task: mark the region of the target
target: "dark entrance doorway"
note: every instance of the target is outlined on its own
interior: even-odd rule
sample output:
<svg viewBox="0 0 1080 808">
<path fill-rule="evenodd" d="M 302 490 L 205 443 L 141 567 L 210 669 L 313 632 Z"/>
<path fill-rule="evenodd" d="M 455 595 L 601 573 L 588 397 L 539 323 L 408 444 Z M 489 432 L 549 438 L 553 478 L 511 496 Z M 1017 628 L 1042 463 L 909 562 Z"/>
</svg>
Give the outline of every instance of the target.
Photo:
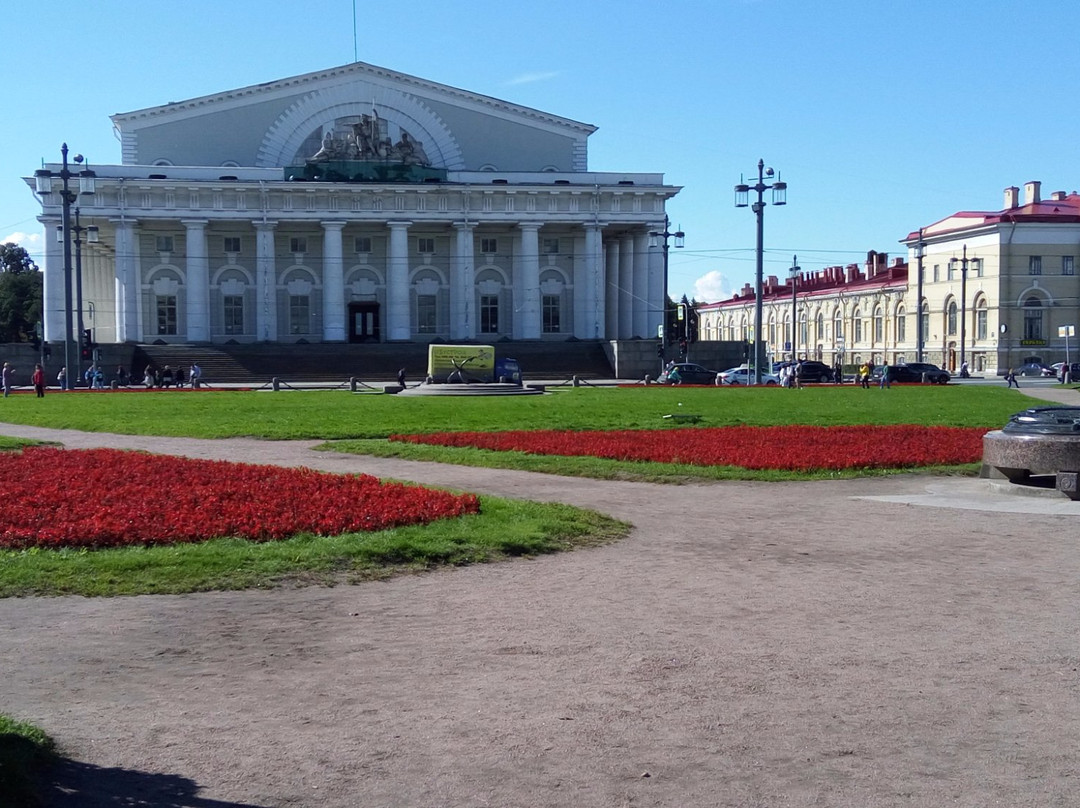
<svg viewBox="0 0 1080 808">
<path fill-rule="evenodd" d="M 381 338 L 380 332 L 379 307 L 377 302 L 349 303 L 349 343 L 379 342 Z"/>
</svg>

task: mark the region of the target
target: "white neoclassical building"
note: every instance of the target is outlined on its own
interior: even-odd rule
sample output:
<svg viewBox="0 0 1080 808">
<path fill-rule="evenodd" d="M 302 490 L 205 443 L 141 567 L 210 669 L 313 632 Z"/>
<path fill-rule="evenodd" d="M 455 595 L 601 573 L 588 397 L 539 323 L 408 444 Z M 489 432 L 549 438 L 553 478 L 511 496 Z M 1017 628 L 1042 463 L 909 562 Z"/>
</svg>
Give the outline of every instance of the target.
<svg viewBox="0 0 1080 808">
<path fill-rule="evenodd" d="M 591 125 L 363 63 L 354 64 L 112 116 L 122 149 L 121 165 L 71 164 L 73 172 L 93 172 L 93 192 L 76 196 L 80 226 L 98 238 L 81 238 L 82 318 L 98 343 L 361 342 L 369 341 L 625 339 L 655 335 L 661 319 L 662 256 L 648 245 L 648 232 L 663 227 L 666 201 L 679 191 L 656 173 L 598 173 L 587 170 Z M 50 236 L 45 261 L 45 336 L 50 341 L 64 340 L 66 311 L 63 245 Z M 61 164 L 50 164 L 28 179 L 42 205 L 40 220 L 50 234 L 62 223 Z"/>
</svg>

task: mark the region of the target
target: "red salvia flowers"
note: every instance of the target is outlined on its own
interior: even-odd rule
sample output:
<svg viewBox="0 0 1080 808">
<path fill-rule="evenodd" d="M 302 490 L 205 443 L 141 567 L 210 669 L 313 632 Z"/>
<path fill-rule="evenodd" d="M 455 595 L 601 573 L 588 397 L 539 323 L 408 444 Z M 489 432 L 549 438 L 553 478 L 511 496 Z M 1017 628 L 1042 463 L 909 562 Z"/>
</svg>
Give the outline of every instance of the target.
<svg viewBox="0 0 1080 808">
<path fill-rule="evenodd" d="M 0 467 L 0 490 L 5 491 L 7 503 L 0 518 L 0 547 L 12 549 L 31 547 L 96 547 L 197 542 L 216 537 L 239 537 L 256 541 L 283 539 L 304 532 L 325 535 L 378 530 L 480 512 L 477 497 L 385 482 L 368 475 L 334 475 L 307 470 L 192 459 L 104 449 L 81 451 L 35 446 L 5 457 Z"/>
<path fill-rule="evenodd" d="M 981 457 L 984 428 L 933 427 L 913 425 L 863 426 L 750 426 L 649 430 L 583 431 L 555 430 L 491 432 L 465 432 L 391 436 L 391 440 L 456 447 L 465 447 L 550 455 L 587 456 L 626 461 L 646 461 L 704 466 L 713 465 L 735 466 L 751 469 L 773 469 L 798 471 L 901 468 L 977 462 Z"/>
</svg>

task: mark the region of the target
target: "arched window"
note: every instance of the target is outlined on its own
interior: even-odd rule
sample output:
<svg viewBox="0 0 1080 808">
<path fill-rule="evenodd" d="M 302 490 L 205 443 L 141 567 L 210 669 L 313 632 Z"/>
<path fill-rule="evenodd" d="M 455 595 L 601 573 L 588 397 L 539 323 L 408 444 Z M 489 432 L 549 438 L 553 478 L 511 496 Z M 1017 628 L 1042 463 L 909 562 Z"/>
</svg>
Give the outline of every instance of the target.
<svg viewBox="0 0 1080 808">
<path fill-rule="evenodd" d="M 975 315 L 975 336 L 976 340 L 986 340 L 988 336 L 988 310 L 985 298 L 981 298 L 976 302 Z"/>
<path fill-rule="evenodd" d="M 925 345 L 930 333 L 930 311 L 929 306 L 924 300 L 921 307 L 922 328 L 923 342 Z M 917 347 L 922 348 L 923 346 L 919 346 Z"/>
<path fill-rule="evenodd" d="M 873 317 L 873 339 L 875 343 L 881 343 L 884 339 L 884 318 L 882 306 L 878 306 L 874 308 Z"/>
<path fill-rule="evenodd" d="M 954 300 L 950 300 L 947 307 L 946 318 L 946 333 L 951 336 L 957 334 L 957 327 L 958 311 L 956 303 Z"/>
<path fill-rule="evenodd" d="M 815 323 L 816 331 L 816 337 L 819 341 L 825 338 L 825 333 L 824 318 L 823 314 L 819 312 L 817 315 Z"/>
<path fill-rule="evenodd" d="M 1040 340 L 1044 339 L 1043 332 L 1043 314 L 1044 316 L 1041 299 L 1031 296 L 1023 301 L 1024 317 L 1024 339 L 1033 340 Z"/>
<path fill-rule="evenodd" d="M 906 311 L 902 306 L 897 310 L 895 330 L 896 328 L 895 338 L 897 343 L 900 344 L 906 342 Z"/>
<path fill-rule="evenodd" d="M 854 340 L 855 343 L 861 343 L 863 339 L 863 326 L 860 309 L 856 308 L 853 314 Z"/>
<path fill-rule="evenodd" d="M 842 339 L 844 335 L 843 326 L 843 315 L 841 307 L 838 305 L 834 313 L 833 332 L 833 336 L 834 340 Z"/>
</svg>

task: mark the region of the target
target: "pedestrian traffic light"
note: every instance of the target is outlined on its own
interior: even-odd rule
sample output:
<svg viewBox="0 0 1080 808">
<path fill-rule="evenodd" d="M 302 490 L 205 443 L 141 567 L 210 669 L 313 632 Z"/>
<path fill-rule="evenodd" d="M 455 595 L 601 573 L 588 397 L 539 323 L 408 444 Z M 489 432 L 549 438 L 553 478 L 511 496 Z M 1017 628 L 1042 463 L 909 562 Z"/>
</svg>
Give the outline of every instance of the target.
<svg viewBox="0 0 1080 808">
<path fill-rule="evenodd" d="M 82 333 L 81 342 L 81 358 L 84 360 L 88 360 L 92 358 L 92 353 L 94 345 L 92 339 L 92 329 L 84 329 Z"/>
<path fill-rule="evenodd" d="M 677 320 L 682 323 L 685 319 L 686 313 L 686 305 L 681 303 L 677 305 Z"/>
</svg>

